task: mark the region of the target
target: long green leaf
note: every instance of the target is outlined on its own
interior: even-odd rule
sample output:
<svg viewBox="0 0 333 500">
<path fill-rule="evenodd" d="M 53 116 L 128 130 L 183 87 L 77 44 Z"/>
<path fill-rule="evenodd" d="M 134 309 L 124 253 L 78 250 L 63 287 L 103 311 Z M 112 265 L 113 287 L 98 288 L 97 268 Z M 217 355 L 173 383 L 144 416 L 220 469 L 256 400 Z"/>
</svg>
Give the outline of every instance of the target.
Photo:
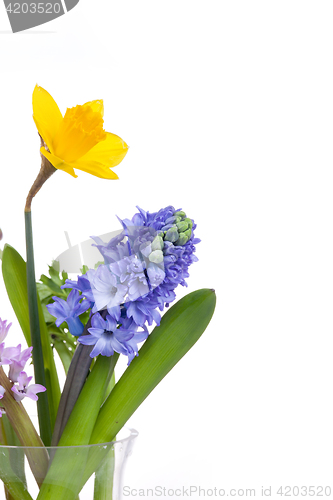
<svg viewBox="0 0 333 500">
<path fill-rule="evenodd" d="M 113 488 L 115 464 L 115 451 L 113 445 L 110 450 L 100 466 L 96 471 L 95 475 L 94 488 L 94 500 L 112 500 L 113 494 Z M 109 396 L 115 384 L 115 372 L 113 372 L 111 379 L 106 390 L 106 396 Z"/>
<path fill-rule="evenodd" d="M 29 312 L 27 294 L 26 263 L 20 255 L 14 248 L 7 244 L 6 244 L 3 251 L 2 262 L 2 273 L 8 296 L 20 325 L 28 346 L 31 346 L 31 340 L 29 320 Z"/>
<path fill-rule="evenodd" d="M 2 262 L 2 273 L 8 296 L 18 320 L 28 345 L 31 346 L 31 340 L 29 320 L 28 295 L 27 288 L 26 265 L 25 261 L 15 249 L 8 244 L 4 246 Z M 47 327 L 43 317 L 40 301 L 38 299 L 38 307 L 40 326 L 41 339 L 43 352 L 44 362 L 50 414 L 51 418 L 51 426 L 53 430 L 60 398 L 60 387 L 51 346 Z"/>
<path fill-rule="evenodd" d="M 163 316 L 160 326 L 156 327 L 140 350 L 138 357 L 133 360 L 113 389 L 110 395 L 100 410 L 91 439 L 91 443 L 110 442 L 144 400 L 165 376 L 189 350 L 198 340 L 208 325 L 214 312 L 216 301 L 215 291 L 208 289 L 201 289 L 187 295 L 179 301 Z"/>
</svg>

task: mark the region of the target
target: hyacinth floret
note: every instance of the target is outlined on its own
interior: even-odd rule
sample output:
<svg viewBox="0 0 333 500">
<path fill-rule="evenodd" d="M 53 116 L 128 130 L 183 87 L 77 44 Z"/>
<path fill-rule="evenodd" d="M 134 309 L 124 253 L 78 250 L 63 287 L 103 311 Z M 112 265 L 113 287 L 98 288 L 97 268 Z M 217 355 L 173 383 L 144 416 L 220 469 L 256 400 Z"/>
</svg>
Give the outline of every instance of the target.
<svg viewBox="0 0 333 500">
<path fill-rule="evenodd" d="M 160 324 L 161 317 L 160 312 L 176 299 L 175 289 L 178 285 L 187 286 L 186 280 L 189 276 L 188 267 L 199 259 L 195 256 L 196 244 L 201 241 L 193 236 L 196 225 L 193 220 L 187 217 L 185 212 L 170 205 L 154 213 L 149 213 L 138 207 L 138 212 L 130 219 L 119 219 L 123 227 L 122 232 L 107 242 L 96 236 L 92 237 L 105 262 L 96 269 L 90 269 L 75 281 L 67 280 L 63 288 L 72 288 L 76 292 L 74 304 L 90 302 L 92 310 L 91 325 L 88 329 L 89 335 L 79 336 L 79 342 L 86 345 L 94 345 L 91 356 L 99 354 L 109 356 L 116 352 L 128 355 L 129 364 L 138 353 L 138 344 L 148 337 L 147 325 Z M 65 312 L 53 305 L 48 307 L 49 312 L 57 317 L 56 326 L 64 320 Z M 66 308 L 67 317 L 76 318 L 77 314 Z M 84 331 L 82 325 L 79 335 Z M 57 299 L 58 305 L 62 299 Z"/>
<path fill-rule="evenodd" d="M 95 345 L 90 355 L 92 358 L 100 354 L 106 356 L 111 356 L 116 352 L 122 354 L 127 355 L 129 360 L 129 364 L 134 357 L 138 350 L 137 343 L 147 339 L 148 333 L 146 328 L 141 332 L 137 332 L 137 326 L 134 321 L 128 320 L 128 318 L 122 318 L 120 326 L 117 319 L 109 314 L 106 314 L 105 318 L 98 312 L 92 316 L 91 323 L 92 326 L 88 329 L 89 334 L 79 337 L 78 341 L 84 345 Z"/>
<path fill-rule="evenodd" d="M 15 400 L 20 402 L 24 397 L 28 397 L 34 401 L 37 401 L 38 399 L 37 393 L 46 391 L 46 389 L 43 385 L 39 384 L 30 384 L 32 377 L 27 376 L 26 372 L 22 371 L 18 377 L 17 384 L 13 385 L 11 389 L 13 391 Z"/>
<path fill-rule="evenodd" d="M 17 382 L 20 374 L 23 370 L 27 362 L 31 358 L 32 354 L 33 347 L 31 346 L 21 352 L 21 344 L 17 347 L 17 351 L 19 347 L 19 352 L 15 353 L 11 358 L 11 363 L 9 366 L 9 372 L 8 376 L 12 382 Z"/>
<path fill-rule="evenodd" d="M 0 343 L 2 343 L 5 339 L 8 333 L 10 326 L 11 328 L 12 323 L 9 323 L 7 326 L 7 320 L 2 321 L 0 317 Z"/>
<path fill-rule="evenodd" d="M 46 306 L 50 314 L 57 318 L 55 323 L 58 328 L 63 322 L 67 323 L 70 333 L 75 336 L 81 335 L 84 329 L 84 325 L 79 318 L 79 316 L 88 310 L 91 306 L 91 302 L 88 300 L 84 300 L 81 302 L 82 297 L 77 289 L 73 289 L 68 296 L 66 301 L 56 296 L 52 297 L 55 302 Z"/>
<path fill-rule="evenodd" d="M 21 344 L 15 347 L 5 347 L 5 343 L 3 341 L 0 345 L 0 366 L 5 365 L 9 365 L 8 379 L 15 384 L 11 388 L 14 397 L 17 402 L 21 401 L 24 397 L 28 397 L 36 402 L 38 399 L 37 393 L 46 391 L 45 387 L 39 384 L 29 384 L 33 377 L 28 377 L 26 373 L 23 370 L 27 362 L 31 358 L 33 346 L 31 346 L 22 351 Z M 11 324 L 7 325 L 7 321 L 2 321 L 0 317 L 0 330 L 2 335 L 5 330 L 5 335 L 0 337 L 0 338 L 5 339 Z M 6 391 L 4 387 L 0 385 L 0 400 L 2 399 Z M 0 418 L 2 415 L 2 409 L 0 406 Z"/>
</svg>

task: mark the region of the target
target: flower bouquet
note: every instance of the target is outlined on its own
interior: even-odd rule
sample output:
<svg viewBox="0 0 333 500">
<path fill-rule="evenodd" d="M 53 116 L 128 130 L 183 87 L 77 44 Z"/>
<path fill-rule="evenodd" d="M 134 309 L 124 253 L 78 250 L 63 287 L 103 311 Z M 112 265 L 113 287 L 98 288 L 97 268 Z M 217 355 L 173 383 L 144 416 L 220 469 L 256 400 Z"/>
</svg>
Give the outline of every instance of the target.
<svg viewBox="0 0 333 500">
<path fill-rule="evenodd" d="M 213 314 L 216 300 L 214 290 L 202 289 L 188 294 L 172 306 L 178 285 L 186 286 L 189 266 L 196 261 L 195 249 L 200 240 L 194 236 L 196 225 L 183 210 L 168 206 L 152 213 L 139 208 L 131 218 L 120 219 L 120 230 L 108 237 L 91 236 L 90 265 L 84 265 L 76 279 L 70 279 L 60 260 L 49 266 L 49 276 L 44 275 L 36 282 L 34 266 L 31 212 L 32 200 L 47 179 L 59 169 L 75 177 L 75 170 L 82 170 L 103 179 L 118 179 L 111 168 L 119 164 L 127 153 L 127 144 L 119 137 L 103 130 L 103 102 L 98 100 L 68 109 L 63 117 L 55 101 L 43 88 L 36 86 L 33 95 L 33 117 L 41 139 L 41 169 L 27 197 L 25 215 L 27 261 L 23 259 L 15 249 L 6 243 L 1 253 L 3 278 L 8 295 L 28 347 L 10 346 L 10 323 L 0 319 L 0 474 L 7 500 L 66 500 L 78 500 L 86 484 L 94 477 L 94 485 L 89 498 L 96 500 L 118 498 L 113 479 L 118 466 L 117 435 L 132 414 L 163 378 L 194 344 L 205 330 Z M 37 402 L 38 426 L 34 425 L 22 402 L 27 397 Z M 55 351 L 59 356 L 67 377 L 61 392 L 54 356 Z M 127 357 L 127 368 L 117 382 L 114 370 L 120 354 Z M 134 431 L 130 437 L 121 441 L 121 449 L 129 450 Z M 32 357 L 34 383 L 26 365 Z M 35 494 L 26 479 L 34 477 Z M 160 312 L 169 308 L 162 318 Z"/>
</svg>

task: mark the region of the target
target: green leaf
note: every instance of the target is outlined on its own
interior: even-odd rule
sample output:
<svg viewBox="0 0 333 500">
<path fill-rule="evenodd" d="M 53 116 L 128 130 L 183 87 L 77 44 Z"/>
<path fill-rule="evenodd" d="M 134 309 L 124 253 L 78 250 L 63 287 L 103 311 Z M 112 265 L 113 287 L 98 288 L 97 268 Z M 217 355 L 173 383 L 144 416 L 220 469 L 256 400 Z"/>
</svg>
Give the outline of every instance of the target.
<svg viewBox="0 0 333 500">
<path fill-rule="evenodd" d="M 115 451 L 113 445 L 106 457 L 103 459 L 102 463 L 98 468 L 95 474 L 94 489 L 94 500 L 108 500 L 112 499 L 113 489 L 113 484 L 115 465 Z"/>
<path fill-rule="evenodd" d="M 61 289 L 59 285 L 58 285 L 50 278 L 49 278 L 43 274 L 40 279 L 42 283 L 52 291 L 53 295 L 56 294 L 56 295 L 61 297 L 64 298 L 67 296 L 65 292 Z"/>
<path fill-rule="evenodd" d="M 115 465 L 115 453 L 114 446 L 112 446 L 106 457 L 103 459 L 102 463 L 98 468 L 95 474 L 94 489 L 94 500 L 108 500 L 112 499 L 113 489 L 113 484 Z M 106 389 L 105 395 L 109 396 L 115 384 L 115 373 L 114 370 L 111 379 Z"/>
<path fill-rule="evenodd" d="M 26 263 L 20 255 L 14 248 L 7 244 L 4 248 L 2 263 L 2 273 L 8 296 L 20 325 L 28 345 L 31 346 L 27 286 Z M 46 385 L 47 389 L 52 429 L 54 426 L 58 407 L 60 399 L 60 388 L 48 331 L 43 315 L 40 302 L 38 299 L 38 310 L 40 326 L 40 330 L 45 370 L 46 378 Z"/>
<path fill-rule="evenodd" d="M 48 301 L 52 296 L 53 294 L 49 287 L 43 284 L 44 283 L 38 283 L 37 281 L 37 289 L 39 297 L 41 301 L 47 300 L 46 304 Z"/>
<path fill-rule="evenodd" d="M 134 359 L 115 386 L 99 412 L 90 443 L 110 442 L 144 400 L 165 376 L 189 350 L 198 340 L 208 325 L 214 312 L 216 301 L 215 292 L 209 289 L 201 289 L 187 295 L 170 308 L 162 318 L 160 326 L 156 327 L 142 347 L 139 352 L 139 356 Z"/>
<path fill-rule="evenodd" d="M 59 272 L 57 269 L 56 270 L 52 264 L 50 267 L 49 265 L 49 274 L 52 280 L 60 287 L 64 284 L 62 280 L 59 276 Z"/>
<path fill-rule="evenodd" d="M 6 244 L 3 251 L 2 266 L 2 273 L 8 296 L 28 345 L 31 346 L 31 342 L 29 320 L 29 313 L 27 295 L 26 264 L 24 260 L 14 248 L 7 244 Z"/>
<path fill-rule="evenodd" d="M 56 350 L 60 358 L 64 368 L 66 375 L 67 375 L 69 368 L 71 362 L 73 357 L 73 351 L 70 351 L 65 343 L 61 340 L 59 341 L 55 340 L 54 343 L 54 347 Z"/>
</svg>

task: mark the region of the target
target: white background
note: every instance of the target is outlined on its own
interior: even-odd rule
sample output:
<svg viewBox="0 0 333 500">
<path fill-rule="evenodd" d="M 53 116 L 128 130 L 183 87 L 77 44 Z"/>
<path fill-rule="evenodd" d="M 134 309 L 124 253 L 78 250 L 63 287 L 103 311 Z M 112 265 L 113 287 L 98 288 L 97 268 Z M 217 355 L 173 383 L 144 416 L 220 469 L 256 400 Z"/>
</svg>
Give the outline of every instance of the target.
<svg viewBox="0 0 333 500">
<path fill-rule="evenodd" d="M 74 10 L 54 22 L 26 33 L 12 35 L 4 9 L 0 10 L 1 110 L 0 224 L 5 240 L 24 254 L 23 212 L 25 197 L 39 169 L 39 141 L 31 115 L 31 95 L 36 82 L 48 90 L 62 109 L 97 98 L 105 100 L 105 129 L 121 136 L 131 147 L 126 159 L 115 169 L 121 180 L 107 182 L 80 172 L 76 180 L 59 170 L 46 184 L 33 203 L 33 216 L 37 273 L 46 272 L 48 263 L 67 247 L 63 230 L 68 230 L 73 243 L 119 228 L 115 215 L 131 217 L 137 205 L 153 212 L 169 204 L 183 208 L 198 224 L 197 234 L 202 240 L 197 253 L 200 261 L 192 266 L 188 290 L 179 290 L 178 296 L 201 287 L 215 287 L 218 301 L 215 316 L 202 338 L 135 413 L 128 424 L 141 432 L 128 466 L 125 483 L 133 489 L 198 485 L 204 488 L 257 488 L 273 486 L 272 494 L 280 485 L 332 485 L 333 378 L 332 361 L 333 242 L 332 227 L 333 213 L 333 69 L 333 4 L 329 1 L 192 1 L 82 0 Z M 14 344 L 22 339 L 1 281 L 1 317 L 14 322 L 11 333 Z"/>
</svg>

